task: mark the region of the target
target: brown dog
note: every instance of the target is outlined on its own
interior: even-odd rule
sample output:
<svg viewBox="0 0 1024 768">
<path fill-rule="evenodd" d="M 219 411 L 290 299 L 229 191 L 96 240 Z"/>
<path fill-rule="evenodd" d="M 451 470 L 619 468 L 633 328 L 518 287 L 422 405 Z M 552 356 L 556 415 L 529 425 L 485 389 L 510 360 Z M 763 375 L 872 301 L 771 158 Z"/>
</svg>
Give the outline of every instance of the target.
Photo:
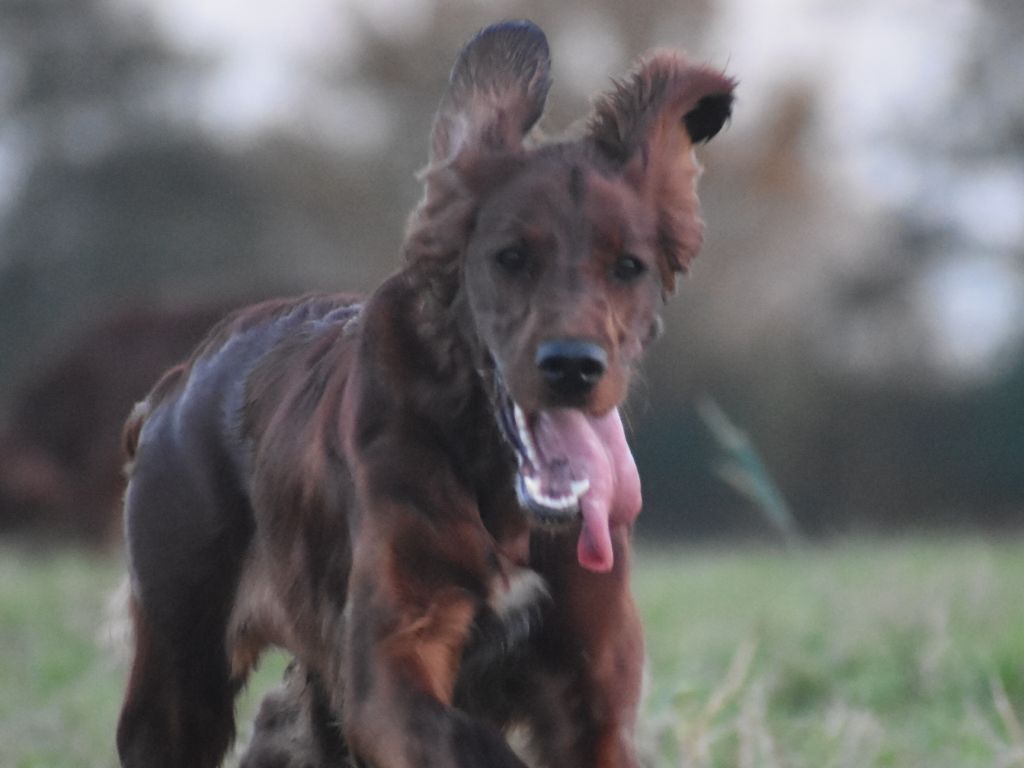
<svg viewBox="0 0 1024 768">
<path fill-rule="evenodd" d="M 517 21 L 485 29 L 461 51 L 434 124 L 424 200 L 413 215 L 405 246 L 406 266 L 364 301 L 328 295 L 268 303 L 238 313 L 220 325 L 186 363 L 167 374 L 129 421 L 125 435 L 133 462 L 126 502 L 136 651 L 118 731 L 118 749 L 125 766 L 218 766 L 234 735 L 233 697 L 265 646 L 278 645 L 296 655 L 340 723 L 352 760 L 379 768 L 523 766 L 502 733 L 521 727 L 539 764 L 566 766 L 636 766 L 632 736 L 640 689 L 643 637 L 628 586 L 629 528 L 640 509 L 640 484 L 618 413 L 634 365 L 658 326 L 656 309 L 701 245 L 694 145 L 715 135 L 731 112 L 733 81 L 671 53 L 655 53 L 598 102 L 580 138 L 532 147 L 526 136 L 541 115 L 550 80 L 546 40 L 534 25 Z"/>
</svg>

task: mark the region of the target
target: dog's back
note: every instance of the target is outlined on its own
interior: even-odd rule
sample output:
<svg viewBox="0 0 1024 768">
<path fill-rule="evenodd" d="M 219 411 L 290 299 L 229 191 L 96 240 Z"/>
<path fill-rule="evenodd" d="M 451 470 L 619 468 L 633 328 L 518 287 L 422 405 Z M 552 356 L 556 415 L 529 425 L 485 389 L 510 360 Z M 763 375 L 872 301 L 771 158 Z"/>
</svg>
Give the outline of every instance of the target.
<svg viewBox="0 0 1024 768">
<path fill-rule="evenodd" d="M 148 670 L 146 678 L 131 677 L 119 733 L 147 733 L 136 717 L 173 721 L 183 734 L 176 742 L 195 754 L 166 754 L 166 765 L 209 764 L 221 755 L 234 734 L 228 730 L 211 737 L 207 723 L 229 723 L 233 699 L 256 655 L 245 650 L 245 633 L 254 631 L 251 602 L 235 608 L 235 637 L 226 637 L 225 626 L 241 596 L 239 584 L 247 563 L 256 559 L 249 549 L 258 522 L 252 509 L 252 462 L 266 463 L 266 457 L 252 454 L 258 447 L 250 437 L 251 429 L 284 443 L 316 427 L 308 407 L 325 405 L 310 388 L 318 379 L 317 366 L 329 377 L 345 376 L 345 366 L 336 358 L 346 355 L 352 344 L 344 337 L 360 308 L 350 296 L 339 295 L 270 302 L 231 315 L 213 330 L 187 363 L 170 370 L 133 414 L 124 431 L 131 473 L 126 494 L 126 535 L 132 575 L 137 654 L 148 661 L 134 668 Z M 277 406 L 290 401 L 288 422 L 254 425 L 253 421 L 274 418 L 261 404 L 270 400 Z M 274 477 L 275 482 L 310 485 L 301 462 L 287 461 L 297 479 Z M 125 762 L 131 764 L 132 744 L 118 736 Z M 323 445 L 293 446 L 315 456 Z M 332 497 L 343 504 L 346 493 Z M 262 646 L 268 638 L 252 638 Z"/>
</svg>

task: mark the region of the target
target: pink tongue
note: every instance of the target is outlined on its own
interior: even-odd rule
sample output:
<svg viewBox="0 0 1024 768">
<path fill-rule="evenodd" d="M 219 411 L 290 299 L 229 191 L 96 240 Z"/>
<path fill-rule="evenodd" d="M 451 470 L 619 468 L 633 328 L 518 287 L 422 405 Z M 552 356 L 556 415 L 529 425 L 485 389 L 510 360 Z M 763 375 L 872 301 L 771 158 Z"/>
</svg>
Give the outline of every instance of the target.
<svg viewBox="0 0 1024 768">
<path fill-rule="evenodd" d="M 575 479 L 589 478 L 589 489 L 580 499 L 583 522 L 577 549 L 579 564 L 592 571 L 607 572 L 613 567 L 614 557 L 611 539 L 611 527 L 631 524 L 640 512 L 641 504 L 640 480 L 633 457 L 629 449 L 618 409 L 613 409 L 603 417 L 595 418 L 574 409 L 552 409 L 539 413 L 533 430 L 544 467 L 541 472 L 567 463 Z"/>
</svg>

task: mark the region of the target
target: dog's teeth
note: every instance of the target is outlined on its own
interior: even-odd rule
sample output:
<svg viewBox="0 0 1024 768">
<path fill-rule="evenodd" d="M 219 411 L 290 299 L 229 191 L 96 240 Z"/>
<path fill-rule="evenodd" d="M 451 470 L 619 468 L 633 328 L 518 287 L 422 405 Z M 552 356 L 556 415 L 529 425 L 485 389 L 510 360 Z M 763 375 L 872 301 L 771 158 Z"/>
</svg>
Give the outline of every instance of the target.
<svg viewBox="0 0 1024 768">
<path fill-rule="evenodd" d="M 540 467 L 535 447 L 534 447 L 528 423 L 525 414 L 517 404 L 513 403 L 514 409 L 514 419 L 529 462 L 533 467 L 538 468 Z"/>
<path fill-rule="evenodd" d="M 571 492 L 575 498 L 577 500 L 589 490 L 590 484 L 589 478 L 584 478 L 584 479 L 570 482 L 570 488 Z"/>
<path fill-rule="evenodd" d="M 523 479 L 526 491 L 529 497 L 535 500 L 540 500 L 544 495 L 541 490 L 540 480 L 533 476 L 524 476 Z"/>
<path fill-rule="evenodd" d="M 572 496 L 553 497 L 545 495 L 537 497 L 538 502 L 551 509 L 562 510 L 570 508 L 576 505 L 577 499 Z"/>
<path fill-rule="evenodd" d="M 513 404 L 515 423 L 520 432 L 527 432 L 528 430 L 526 418 L 524 413 L 518 404 Z"/>
<path fill-rule="evenodd" d="M 523 476 L 522 480 L 525 492 L 528 498 L 534 503 L 549 509 L 561 511 L 573 508 L 578 505 L 578 496 L 572 493 L 564 496 L 554 497 L 544 493 L 539 479 L 533 476 Z"/>
</svg>

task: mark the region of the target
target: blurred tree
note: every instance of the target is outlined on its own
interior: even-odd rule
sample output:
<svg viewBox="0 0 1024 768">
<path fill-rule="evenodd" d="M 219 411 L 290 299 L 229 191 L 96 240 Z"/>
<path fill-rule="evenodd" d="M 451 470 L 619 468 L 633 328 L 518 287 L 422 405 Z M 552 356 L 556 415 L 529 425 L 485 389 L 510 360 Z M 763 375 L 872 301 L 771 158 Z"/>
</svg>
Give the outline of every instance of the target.
<svg viewBox="0 0 1024 768">
<path fill-rule="evenodd" d="M 755 114 L 745 113 L 742 83 L 736 121 L 748 121 L 711 148 L 703 197 L 710 220 L 707 245 L 671 314 L 669 352 L 653 356 L 650 398 L 673 406 L 681 430 L 694 393 L 711 392 L 758 444 L 805 528 L 818 532 L 917 524 L 981 524 L 1018 518 L 1024 499 L 1024 393 L 1020 386 L 1024 342 L 1024 90 L 1004 74 L 1020 68 L 1024 7 L 1020 3 L 988 0 L 980 3 L 936 3 L 937 22 L 918 26 L 904 4 L 873 3 L 836 7 L 832 21 L 892 32 L 892 37 L 865 36 L 866 56 L 896 65 L 875 81 L 861 68 L 845 75 L 860 88 L 837 92 L 847 60 L 818 57 L 818 69 L 798 71 L 785 90 L 773 90 Z M 701 492 L 690 476 L 657 469 L 666 499 Z M 942 34 L 945 25 L 958 25 L 955 39 Z M 837 138 L 835 131 L 852 123 L 858 128 Z"/>
<path fill-rule="evenodd" d="M 680 296 L 667 308 L 669 330 L 648 360 L 649 382 L 631 407 L 648 505 L 641 528 L 705 532 L 765 529 L 749 504 L 714 477 L 717 450 L 691 408 L 696 396 L 709 393 L 757 446 L 805 529 L 842 529 L 861 521 L 927 521 L 943 506 L 948 518 L 997 516 L 1024 503 L 1024 309 L 1024 90 L 1005 73 L 1020 70 L 1024 7 L 1018 0 L 943 0 L 926 19 L 886 0 L 770 7 L 747 0 L 573 0 L 569 2 L 436 0 L 415 6 L 358 0 L 306 0 L 287 12 L 326 10 L 344 20 L 335 51 L 329 34 L 276 84 L 271 120 L 251 120 L 242 90 L 259 87 L 259 76 L 241 67 L 225 80 L 225 52 L 210 45 L 184 46 L 160 24 L 178 6 L 148 0 L 8 0 L 0 5 L 0 410 L 20 382 L 32 382 L 80 327 L 136 305 L 169 306 L 320 288 L 369 288 L 396 265 L 404 218 L 420 192 L 412 173 L 424 163 L 428 128 L 455 49 L 494 16 L 535 18 L 551 36 L 555 81 L 546 128 L 555 134 L 586 111 L 587 99 L 652 44 L 677 45 L 721 65 L 743 41 L 721 18 L 746 23 L 756 47 L 776 45 L 758 65 L 788 73 L 780 83 L 758 78 L 757 65 L 742 72 L 736 123 L 702 155 L 708 168 L 702 194 L 709 223 L 707 244 Z M 270 56 L 256 34 L 245 53 L 258 65 Z M 812 29 L 761 27 L 788 14 Z M 851 39 L 868 71 L 851 70 Z M 814 54 L 801 60 L 793 51 L 803 44 Z"/>
<path fill-rule="evenodd" d="M 382 194 L 369 162 L 341 165 L 326 147 L 271 135 L 255 145 L 233 146 L 207 134 L 188 95 L 200 93 L 205 61 L 176 54 L 162 44 L 142 14 L 129 15 L 100 0 L 35 0 L 0 5 L 0 71 L 11 73 L 0 93 L 0 156 L 7 155 L 22 172 L 6 175 L 8 204 L 0 222 L 0 402 L 11 393 L 11 386 L 48 362 L 37 358 L 84 322 L 128 307 L 216 298 L 223 299 L 348 284 L 367 287 L 371 281 L 345 255 L 379 246 L 379 231 L 400 229 L 401 215 L 380 205 Z"/>
<path fill-rule="evenodd" d="M 99 0 L 9 0 L 0 6 L 0 156 L 7 171 L 1 180 L 0 200 L 7 199 L 9 208 L 0 212 L 0 350 L 5 383 L 12 381 L 52 322 L 66 321 L 83 296 L 67 303 L 77 292 L 73 281 L 92 266 L 80 247 L 80 236 L 96 225 L 98 216 L 114 213 L 100 210 L 102 200 L 87 187 L 71 190 L 54 206 L 50 197 L 72 177 L 87 175 L 91 167 L 118 152 L 125 143 L 167 132 L 145 105 L 144 94 L 150 93 L 155 79 L 173 60 L 145 26 L 111 15 L 110 5 Z"/>
</svg>

